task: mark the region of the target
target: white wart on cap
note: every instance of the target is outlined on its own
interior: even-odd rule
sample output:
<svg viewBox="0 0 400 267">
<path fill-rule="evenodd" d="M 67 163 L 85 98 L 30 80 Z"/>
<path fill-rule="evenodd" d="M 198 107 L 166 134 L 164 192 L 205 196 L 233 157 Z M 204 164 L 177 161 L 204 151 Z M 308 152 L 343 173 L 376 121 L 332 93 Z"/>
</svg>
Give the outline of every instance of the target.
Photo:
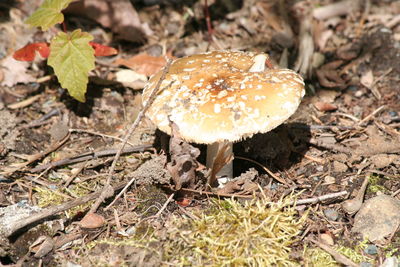
<svg viewBox="0 0 400 267">
<path fill-rule="evenodd" d="M 290 69 L 270 69 L 260 72 L 249 72 L 254 63 L 256 55 L 248 52 L 215 51 L 181 58 L 172 63 L 158 94 L 147 112 L 147 116 L 163 131 L 170 134 L 169 119 L 179 126 L 181 137 L 190 142 L 209 144 L 216 142 L 229 141 L 234 142 L 257 133 L 267 132 L 280 125 L 296 111 L 305 92 L 303 79 L 300 75 Z M 147 101 L 149 95 L 156 85 L 162 74 L 161 70 L 150 79 L 143 92 L 143 103 Z"/>
</svg>

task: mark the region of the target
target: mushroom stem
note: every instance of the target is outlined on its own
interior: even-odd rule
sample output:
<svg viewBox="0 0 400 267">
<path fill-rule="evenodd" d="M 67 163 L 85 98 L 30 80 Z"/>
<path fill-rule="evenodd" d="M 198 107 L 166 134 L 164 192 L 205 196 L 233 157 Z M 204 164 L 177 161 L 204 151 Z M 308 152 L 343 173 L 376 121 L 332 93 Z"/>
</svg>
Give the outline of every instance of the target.
<svg viewBox="0 0 400 267">
<path fill-rule="evenodd" d="M 213 143 L 208 145 L 207 148 L 207 155 L 206 164 L 207 168 L 211 169 L 214 168 L 218 168 L 220 167 L 215 165 L 217 165 L 224 164 L 222 168 L 218 171 L 217 176 L 222 177 L 220 176 L 225 176 L 229 178 L 233 178 L 233 161 L 228 159 L 234 156 L 233 155 L 233 143 L 231 142 L 215 142 Z M 224 153 L 223 157 L 218 157 L 218 154 L 222 152 L 221 149 L 224 149 Z M 216 159 L 219 161 L 214 164 Z M 225 164 L 226 160 L 230 161 L 229 162 Z"/>
</svg>

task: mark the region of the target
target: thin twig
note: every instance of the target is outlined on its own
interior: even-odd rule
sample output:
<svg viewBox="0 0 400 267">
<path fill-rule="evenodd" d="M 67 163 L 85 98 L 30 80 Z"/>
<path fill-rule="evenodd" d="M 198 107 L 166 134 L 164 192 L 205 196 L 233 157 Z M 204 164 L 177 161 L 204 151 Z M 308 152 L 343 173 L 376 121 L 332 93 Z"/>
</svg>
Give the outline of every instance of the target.
<svg viewBox="0 0 400 267">
<path fill-rule="evenodd" d="M 119 158 L 129 138 L 137 127 L 145 115 L 146 111 L 148 110 L 155 98 L 158 92 L 162 82 L 165 78 L 165 77 L 169 70 L 171 63 L 169 59 L 166 65 L 161 76 L 156 85 L 150 94 L 148 99 L 134 122 L 131 126 L 126 135 L 122 144 L 114 158 L 114 159 L 108 173 L 108 177 L 103 192 L 97 200 L 92 207 L 89 212 L 95 213 L 98 208 L 105 199 L 113 195 L 113 191 L 111 186 L 111 182 L 116 165 Z"/>
<path fill-rule="evenodd" d="M 244 157 L 239 156 L 235 156 L 235 158 L 245 160 L 253 163 L 259 166 L 265 171 L 272 177 L 279 182 L 286 185 L 289 184 L 286 181 L 276 175 L 266 167 L 254 160 Z"/>
<path fill-rule="evenodd" d="M 14 103 L 7 106 L 7 108 L 12 109 L 17 109 L 25 107 L 30 105 L 35 102 L 39 99 L 41 95 L 39 94 L 26 99 L 19 102 Z"/>
<path fill-rule="evenodd" d="M 334 129 L 341 130 L 353 130 L 357 128 L 353 126 L 331 125 L 315 125 L 297 124 L 292 124 L 294 125 L 289 125 L 290 128 L 304 129 L 311 130 L 326 130 L 324 129 L 332 130 L 336 130 Z"/>
<path fill-rule="evenodd" d="M 125 141 L 123 139 L 118 137 L 109 135 L 96 132 L 83 129 L 69 129 L 70 132 L 86 133 L 94 135 L 97 135 L 102 137 L 109 138 L 121 141 L 121 142 Z M 135 146 L 135 145 L 128 141 L 127 140 L 127 144 L 132 145 L 130 146 Z"/>
<path fill-rule="evenodd" d="M 324 195 L 316 197 L 298 200 L 290 202 L 288 205 L 293 205 L 293 204 L 297 205 L 312 204 L 318 203 L 324 201 L 331 199 L 333 199 L 347 195 L 349 193 L 346 191 L 340 191 L 342 192 L 338 192 Z"/>
<path fill-rule="evenodd" d="M 36 167 L 30 170 L 31 173 L 39 172 L 46 169 L 51 168 L 49 169 L 53 168 L 66 165 L 85 161 L 101 157 L 109 156 L 114 155 L 117 153 L 118 149 L 107 149 L 105 150 L 93 152 L 89 152 L 63 159 L 57 161 L 42 165 Z M 126 148 L 121 152 L 124 153 L 142 152 L 144 151 L 151 148 L 153 146 L 151 145 L 140 145 Z"/>
<path fill-rule="evenodd" d="M 208 197 L 212 196 L 217 197 L 239 198 L 250 199 L 254 198 L 254 196 L 252 195 L 248 195 L 230 194 L 226 194 L 216 193 L 208 191 L 204 191 L 187 188 L 182 188 L 178 191 L 186 192 L 195 193 L 199 195 L 204 195 Z M 166 186 L 167 189 L 173 190 L 173 188 Z"/>
<path fill-rule="evenodd" d="M 391 196 L 394 197 L 398 194 L 400 193 L 400 189 L 398 189 L 398 190 L 392 193 Z"/>
<path fill-rule="evenodd" d="M 21 156 L 21 157 L 26 159 L 28 161 L 21 163 L 12 164 L 10 168 L 7 168 L 5 172 L 6 174 L 10 174 L 15 172 L 24 170 L 28 165 L 44 157 L 48 154 L 53 152 L 63 145 L 69 138 L 70 137 L 70 133 L 69 133 L 61 140 L 51 144 L 49 148 L 48 148 L 43 152 L 38 153 L 33 155 L 24 156 L 20 155 L 14 155 L 17 156 Z M 47 167 L 43 169 L 40 170 L 48 169 L 47 168 Z"/>
<path fill-rule="evenodd" d="M 81 171 L 82 173 L 82 170 L 86 167 L 88 160 L 86 160 L 78 169 L 78 170 L 68 178 L 64 185 L 65 188 L 67 188 L 74 179 L 78 176 Z"/>
<path fill-rule="evenodd" d="M 365 117 L 365 118 L 361 120 L 356 124 L 359 126 L 361 126 L 363 123 L 368 121 L 378 113 L 387 107 L 384 105 L 383 105 L 381 106 L 375 110 L 370 114 Z"/>
<path fill-rule="evenodd" d="M 61 115 L 61 113 L 59 109 L 57 108 L 55 108 L 53 109 L 38 119 L 32 121 L 25 125 L 20 126 L 19 129 L 31 128 L 34 127 L 42 125 L 45 123 L 48 123 L 52 120 L 47 120 L 54 116 L 59 115 Z"/>
<path fill-rule="evenodd" d="M 339 253 L 332 248 L 330 246 L 312 239 L 310 238 L 306 239 L 310 241 L 333 256 L 336 261 L 346 266 L 356 267 L 360 266 L 359 265 L 355 263 L 345 256 Z"/>
<path fill-rule="evenodd" d="M 164 204 L 161 208 L 157 213 L 155 216 L 155 217 L 159 217 L 166 208 L 173 198 L 175 194 L 176 193 L 172 193 Z"/>
<path fill-rule="evenodd" d="M 136 178 L 137 177 L 133 177 L 120 192 L 108 206 L 103 209 L 106 211 L 121 197 L 134 182 L 135 182 Z"/>
<path fill-rule="evenodd" d="M 43 210 L 37 213 L 33 214 L 26 218 L 20 220 L 14 224 L 8 229 L 4 229 L 7 231 L 4 233 L 8 238 L 14 234 L 18 231 L 27 226 L 48 218 L 62 212 L 97 198 L 102 194 L 102 189 L 98 191 L 93 193 L 79 198 L 62 204 L 57 206 L 51 207 Z M 121 183 L 114 187 L 113 186 L 113 190 L 117 191 L 124 187 L 126 183 Z"/>
</svg>

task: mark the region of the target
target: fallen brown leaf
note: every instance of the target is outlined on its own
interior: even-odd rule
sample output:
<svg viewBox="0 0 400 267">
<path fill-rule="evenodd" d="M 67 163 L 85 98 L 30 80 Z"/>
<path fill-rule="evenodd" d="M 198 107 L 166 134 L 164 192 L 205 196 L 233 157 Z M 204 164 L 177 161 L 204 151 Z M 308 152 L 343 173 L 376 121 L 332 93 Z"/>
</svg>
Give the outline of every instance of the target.
<svg viewBox="0 0 400 267">
<path fill-rule="evenodd" d="M 196 181 L 196 170 L 199 165 L 196 159 L 200 154 L 200 150 L 192 146 L 181 138 L 178 127 L 175 123 L 171 122 L 171 127 L 172 131 L 169 148 L 171 156 L 171 161 L 167 164 L 167 168 L 171 175 L 173 181 L 175 185 L 175 190 L 180 190 L 182 186 L 186 186 L 190 188 L 193 188 Z"/>
<path fill-rule="evenodd" d="M 120 58 L 115 61 L 114 63 L 118 65 L 122 65 L 127 67 L 135 71 L 140 74 L 143 74 L 147 76 L 150 76 L 158 72 L 161 68 L 165 66 L 166 62 L 166 60 L 163 56 L 157 57 L 151 56 L 146 53 L 143 53 L 136 55 L 128 59 L 124 59 Z"/>
<path fill-rule="evenodd" d="M 84 216 L 84 218 L 80 221 L 79 225 L 83 228 L 89 229 L 93 229 L 101 227 L 104 225 L 105 221 L 104 217 L 95 213 L 88 213 L 88 214 Z"/>
<path fill-rule="evenodd" d="M 314 106 L 320 111 L 332 111 L 337 109 L 337 106 L 333 104 L 325 102 L 317 102 L 313 104 L 315 105 Z"/>
<path fill-rule="evenodd" d="M 346 84 L 346 82 L 341 78 L 339 69 L 343 62 L 344 61 L 338 60 L 326 64 L 321 67 L 320 69 L 316 70 L 316 74 L 319 82 L 322 86 L 329 88 L 345 88 Z"/>
<path fill-rule="evenodd" d="M 11 87 L 19 83 L 26 83 L 33 82 L 36 80 L 34 77 L 27 73 L 27 70 L 30 64 L 29 63 L 15 60 L 11 55 L 7 57 L 1 61 L 0 66 L 3 70 L 4 78 L 0 85 Z"/>
</svg>

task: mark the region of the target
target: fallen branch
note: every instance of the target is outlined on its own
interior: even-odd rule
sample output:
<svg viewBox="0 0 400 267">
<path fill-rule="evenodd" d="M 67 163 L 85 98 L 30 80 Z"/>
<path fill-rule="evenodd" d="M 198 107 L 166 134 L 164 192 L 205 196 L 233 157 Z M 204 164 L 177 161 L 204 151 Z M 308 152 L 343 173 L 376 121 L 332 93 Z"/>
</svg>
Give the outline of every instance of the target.
<svg viewBox="0 0 400 267">
<path fill-rule="evenodd" d="M 346 191 L 343 191 L 339 192 L 333 193 L 311 198 L 298 200 L 290 202 L 288 205 L 295 205 L 314 204 L 318 203 L 331 199 L 333 199 L 347 195 L 349 193 Z"/>
<path fill-rule="evenodd" d="M 35 214 L 33 214 L 26 218 L 20 220 L 14 224 L 8 229 L 6 229 L 4 234 L 7 238 L 11 236 L 20 230 L 28 226 L 55 215 L 80 205 L 86 203 L 99 197 L 103 190 L 98 191 L 93 193 L 79 198 L 65 203 L 60 205 L 48 208 L 41 211 Z M 113 186 L 113 191 L 117 191 L 123 188 L 126 183 L 121 183 L 114 187 Z"/>
<path fill-rule="evenodd" d="M 33 155 L 14 155 L 15 157 L 19 157 L 25 159 L 26 161 L 22 163 L 20 163 L 12 164 L 11 167 L 6 168 L 4 173 L 8 175 L 13 173 L 17 171 L 21 171 L 25 169 L 28 165 L 44 157 L 48 154 L 53 152 L 63 145 L 69 138 L 70 137 L 70 133 L 68 133 L 63 139 L 52 144 L 43 152 L 38 153 Z M 46 169 L 45 167 L 44 169 L 40 169 L 42 170 Z"/>
<path fill-rule="evenodd" d="M 39 172 L 46 169 L 50 168 L 51 169 L 57 167 L 75 163 L 82 162 L 101 157 L 109 156 L 114 155 L 118 152 L 118 149 L 106 149 L 108 150 L 104 150 L 95 152 L 89 152 L 85 153 L 75 156 L 63 159 L 57 161 L 42 165 L 36 167 L 30 170 L 31 173 Z M 142 152 L 153 147 L 150 145 L 139 145 L 137 146 L 129 147 L 124 149 L 121 153 L 122 154 L 137 152 Z"/>
</svg>

